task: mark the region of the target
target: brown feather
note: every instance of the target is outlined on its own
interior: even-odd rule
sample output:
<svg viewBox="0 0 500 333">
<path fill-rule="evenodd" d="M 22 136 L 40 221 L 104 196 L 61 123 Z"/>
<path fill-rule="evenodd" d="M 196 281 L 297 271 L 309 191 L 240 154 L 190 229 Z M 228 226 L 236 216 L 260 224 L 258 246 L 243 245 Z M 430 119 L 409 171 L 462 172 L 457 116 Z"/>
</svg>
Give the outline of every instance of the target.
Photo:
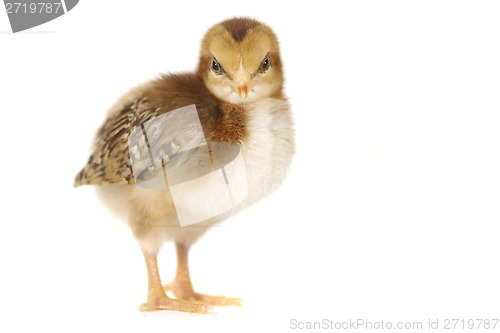
<svg viewBox="0 0 500 333">
<path fill-rule="evenodd" d="M 233 18 L 224 21 L 220 23 L 226 30 L 232 34 L 233 38 L 237 41 L 242 41 L 245 37 L 248 31 L 262 24 L 257 20 L 246 18 Z"/>
<path fill-rule="evenodd" d="M 243 107 L 224 103 L 211 94 L 205 87 L 201 78 L 194 74 L 179 74 L 175 75 L 164 75 L 152 83 L 149 89 L 120 111 L 110 115 L 98 131 L 93 152 L 86 165 L 76 177 L 74 187 L 88 184 L 99 185 L 113 185 L 134 184 L 135 180 L 132 171 L 128 143 L 128 137 L 136 127 L 164 113 L 194 104 L 196 108 L 207 141 L 240 143 L 245 137 L 245 111 Z M 172 133 L 164 135 L 166 137 L 182 137 L 182 133 Z M 182 125 L 177 127 L 182 130 Z"/>
</svg>

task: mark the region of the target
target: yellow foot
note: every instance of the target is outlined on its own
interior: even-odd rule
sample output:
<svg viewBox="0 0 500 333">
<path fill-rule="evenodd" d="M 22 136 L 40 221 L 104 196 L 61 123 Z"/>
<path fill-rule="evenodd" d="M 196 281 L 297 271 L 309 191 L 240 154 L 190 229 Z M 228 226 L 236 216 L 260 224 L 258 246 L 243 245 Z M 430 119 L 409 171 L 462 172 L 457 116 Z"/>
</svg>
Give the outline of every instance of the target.
<svg viewBox="0 0 500 333">
<path fill-rule="evenodd" d="M 240 307 L 242 306 L 243 300 L 236 298 L 230 298 L 222 296 L 216 296 L 206 295 L 195 292 L 189 284 L 179 283 L 175 281 L 169 284 L 168 284 L 163 287 L 165 292 L 171 291 L 178 299 L 186 301 L 199 301 L 203 303 L 215 306 L 227 306 L 234 305 Z"/>
<path fill-rule="evenodd" d="M 166 296 L 158 296 L 151 299 L 149 299 L 147 303 L 142 304 L 138 309 L 143 312 L 147 311 L 166 310 L 179 311 L 204 314 L 211 309 L 207 304 L 201 302 L 180 300 L 175 299 L 171 299 Z"/>
</svg>

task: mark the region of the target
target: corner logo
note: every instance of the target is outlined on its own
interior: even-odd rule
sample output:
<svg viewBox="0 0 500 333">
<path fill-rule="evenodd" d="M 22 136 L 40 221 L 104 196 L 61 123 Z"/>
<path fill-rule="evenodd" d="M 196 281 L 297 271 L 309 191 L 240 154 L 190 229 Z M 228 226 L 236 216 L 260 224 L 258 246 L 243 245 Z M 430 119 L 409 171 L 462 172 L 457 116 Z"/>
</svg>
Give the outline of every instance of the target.
<svg viewBox="0 0 500 333">
<path fill-rule="evenodd" d="M 13 33 L 25 30 L 45 23 L 63 15 L 75 7 L 79 0 L 63 0 L 55 1 L 33 0 L 4 0 L 5 7 Z"/>
</svg>

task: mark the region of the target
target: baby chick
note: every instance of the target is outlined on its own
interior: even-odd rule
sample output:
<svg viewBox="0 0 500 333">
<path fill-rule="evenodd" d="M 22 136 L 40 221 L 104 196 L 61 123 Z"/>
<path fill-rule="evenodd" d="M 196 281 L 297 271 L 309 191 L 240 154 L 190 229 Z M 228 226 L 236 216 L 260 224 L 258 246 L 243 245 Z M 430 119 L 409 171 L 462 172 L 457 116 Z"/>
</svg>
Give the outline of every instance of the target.
<svg viewBox="0 0 500 333">
<path fill-rule="evenodd" d="M 124 217 L 143 251 L 148 275 L 148 301 L 140 306 L 140 311 L 173 310 L 200 313 L 205 313 L 211 305 L 240 305 L 240 299 L 205 295 L 193 291 L 188 268 L 188 249 L 210 227 L 270 194 L 284 180 L 294 152 L 294 137 L 293 122 L 289 105 L 283 93 L 283 71 L 278 42 L 274 32 L 266 25 L 250 18 L 231 18 L 211 27 L 202 40 L 197 72 L 165 75 L 137 87 L 125 94 L 108 112 L 106 120 L 97 133 L 93 152 L 84 168 L 75 178 L 75 187 L 88 184 L 98 185 L 97 192 L 104 204 Z M 170 188 L 150 189 L 138 186 L 138 180 L 132 166 L 129 139 L 135 128 L 141 128 L 146 121 L 190 105 L 195 105 L 206 142 L 224 142 L 238 145 L 244 161 L 246 176 L 247 193 L 243 201 L 231 210 L 204 220 L 193 225 L 181 226 Z M 157 256 L 163 243 L 172 239 L 176 246 L 178 265 L 175 279 L 169 284 L 162 287 L 157 264 Z M 182 146 L 184 142 L 169 140 L 169 150 Z M 189 140 L 190 132 L 176 134 Z M 164 291 L 171 291 L 177 299 L 169 298 Z"/>
</svg>

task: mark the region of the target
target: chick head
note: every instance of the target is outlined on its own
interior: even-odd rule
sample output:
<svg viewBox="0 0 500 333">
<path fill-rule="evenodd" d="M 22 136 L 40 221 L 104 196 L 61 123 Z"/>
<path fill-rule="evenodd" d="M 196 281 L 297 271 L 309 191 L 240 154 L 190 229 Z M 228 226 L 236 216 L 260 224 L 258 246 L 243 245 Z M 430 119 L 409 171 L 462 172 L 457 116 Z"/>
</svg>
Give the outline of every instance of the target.
<svg viewBox="0 0 500 333">
<path fill-rule="evenodd" d="M 199 63 L 197 72 L 202 78 L 207 88 L 217 97 L 225 102 L 239 105 L 268 97 L 281 95 L 283 80 L 283 74 L 278 42 L 276 36 L 270 27 L 256 20 L 245 18 L 233 18 L 215 25 L 209 29 L 202 40 Z"/>
</svg>

